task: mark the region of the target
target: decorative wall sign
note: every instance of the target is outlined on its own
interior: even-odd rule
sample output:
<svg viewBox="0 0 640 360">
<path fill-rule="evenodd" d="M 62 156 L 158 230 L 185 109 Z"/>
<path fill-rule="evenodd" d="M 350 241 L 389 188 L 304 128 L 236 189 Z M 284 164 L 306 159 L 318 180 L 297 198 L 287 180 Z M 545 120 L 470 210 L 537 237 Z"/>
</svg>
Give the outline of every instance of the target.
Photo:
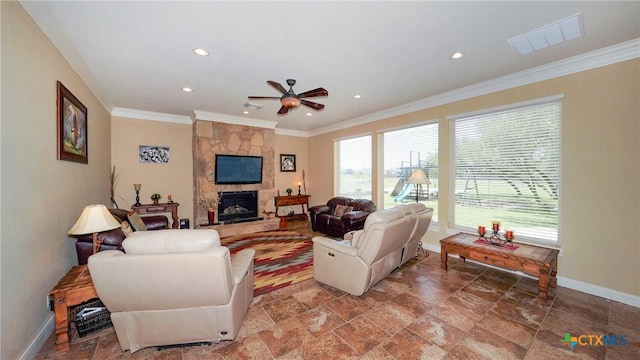
<svg viewBox="0 0 640 360">
<path fill-rule="evenodd" d="M 57 133 L 57 159 L 88 164 L 87 108 L 59 81 L 57 81 L 57 120 L 58 124 Z"/>
<path fill-rule="evenodd" d="M 296 155 L 292 154 L 280 154 L 280 167 L 281 172 L 295 172 L 296 170 Z"/>
<path fill-rule="evenodd" d="M 139 145 L 139 163 L 169 163 L 170 159 L 170 148 L 167 146 L 159 146 Z"/>
</svg>

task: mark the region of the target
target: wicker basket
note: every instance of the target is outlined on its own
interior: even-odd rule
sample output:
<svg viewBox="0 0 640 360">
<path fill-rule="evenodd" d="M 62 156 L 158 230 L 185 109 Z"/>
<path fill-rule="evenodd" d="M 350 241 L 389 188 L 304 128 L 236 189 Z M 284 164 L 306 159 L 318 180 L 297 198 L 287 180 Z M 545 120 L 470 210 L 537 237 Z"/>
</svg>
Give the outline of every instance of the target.
<svg viewBox="0 0 640 360">
<path fill-rule="evenodd" d="M 89 334 L 94 333 L 113 325 L 110 318 L 110 313 L 99 299 L 92 299 L 73 308 L 73 318 L 76 324 L 79 336 L 83 337 Z M 102 308 L 101 310 L 89 313 L 90 314 L 83 314 L 83 310 L 90 308 Z"/>
</svg>

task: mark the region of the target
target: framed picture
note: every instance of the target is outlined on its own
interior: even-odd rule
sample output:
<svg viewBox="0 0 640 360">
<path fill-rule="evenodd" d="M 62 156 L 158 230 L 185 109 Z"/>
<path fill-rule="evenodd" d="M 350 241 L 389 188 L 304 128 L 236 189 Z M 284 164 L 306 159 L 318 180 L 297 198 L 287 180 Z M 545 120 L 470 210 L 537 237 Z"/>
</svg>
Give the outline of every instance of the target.
<svg viewBox="0 0 640 360">
<path fill-rule="evenodd" d="M 296 156 L 293 154 L 280 154 L 280 168 L 281 172 L 295 172 L 296 170 Z"/>
<path fill-rule="evenodd" d="M 170 159 L 170 148 L 167 146 L 159 146 L 139 145 L 139 163 L 169 163 Z"/>
<path fill-rule="evenodd" d="M 58 124 L 57 133 L 57 159 L 70 161 L 87 164 L 88 160 L 87 109 L 59 80 L 57 83 L 57 120 Z"/>
</svg>

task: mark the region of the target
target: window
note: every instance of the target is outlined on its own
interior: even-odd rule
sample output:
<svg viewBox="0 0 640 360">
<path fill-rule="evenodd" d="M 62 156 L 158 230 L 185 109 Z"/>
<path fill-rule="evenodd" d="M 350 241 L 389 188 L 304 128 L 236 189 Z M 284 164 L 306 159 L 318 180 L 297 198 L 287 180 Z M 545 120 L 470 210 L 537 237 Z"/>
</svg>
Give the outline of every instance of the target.
<svg viewBox="0 0 640 360">
<path fill-rule="evenodd" d="M 418 195 L 418 201 L 423 203 L 428 207 L 434 208 L 433 222 L 437 222 L 438 174 L 438 122 L 431 123 L 383 133 L 383 190 L 384 208 L 390 208 L 400 203 L 415 202 Z M 422 169 L 430 183 L 420 185 L 419 189 L 416 185 L 407 182 L 415 169 Z"/>
<path fill-rule="evenodd" d="M 339 157 L 338 192 L 339 196 L 362 199 L 372 199 L 372 182 L 371 178 L 372 172 L 372 166 L 371 155 L 372 151 L 371 136 L 361 137 L 338 141 L 339 152 L 338 150 Z"/>
<path fill-rule="evenodd" d="M 546 99 L 474 115 L 465 115 L 450 119 L 450 138 L 452 166 L 449 227 L 474 232 L 480 224 L 490 228 L 492 220 L 501 221 L 501 228 L 514 230 L 516 239 L 550 243 L 558 241 L 558 212 L 561 104 L 558 98 Z"/>
</svg>

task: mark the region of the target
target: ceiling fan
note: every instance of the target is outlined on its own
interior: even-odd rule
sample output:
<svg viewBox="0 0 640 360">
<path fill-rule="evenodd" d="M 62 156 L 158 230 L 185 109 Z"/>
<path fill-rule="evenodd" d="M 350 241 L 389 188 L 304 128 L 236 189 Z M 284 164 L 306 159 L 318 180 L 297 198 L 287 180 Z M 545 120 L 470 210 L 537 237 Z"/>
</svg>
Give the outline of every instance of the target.
<svg viewBox="0 0 640 360">
<path fill-rule="evenodd" d="M 282 93 L 283 95 L 280 97 L 250 96 L 247 98 L 252 99 L 280 99 L 281 107 L 277 113 L 281 115 L 283 114 L 287 114 L 290 109 L 296 108 L 301 104 L 312 108 L 316 110 L 322 110 L 325 106 L 325 105 L 305 100 L 305 98 L 328 96 L 328 91 L 323 88 L 318 88 L 298 94 L 295 94 L 292 88 L 296 84 L 296 80 L 292 79 L 287 79 L 286 82 L 290 87 L 288 91 L 279 83 L 274 81 L 267 81 L 267 83 Z"/>
</svg>

